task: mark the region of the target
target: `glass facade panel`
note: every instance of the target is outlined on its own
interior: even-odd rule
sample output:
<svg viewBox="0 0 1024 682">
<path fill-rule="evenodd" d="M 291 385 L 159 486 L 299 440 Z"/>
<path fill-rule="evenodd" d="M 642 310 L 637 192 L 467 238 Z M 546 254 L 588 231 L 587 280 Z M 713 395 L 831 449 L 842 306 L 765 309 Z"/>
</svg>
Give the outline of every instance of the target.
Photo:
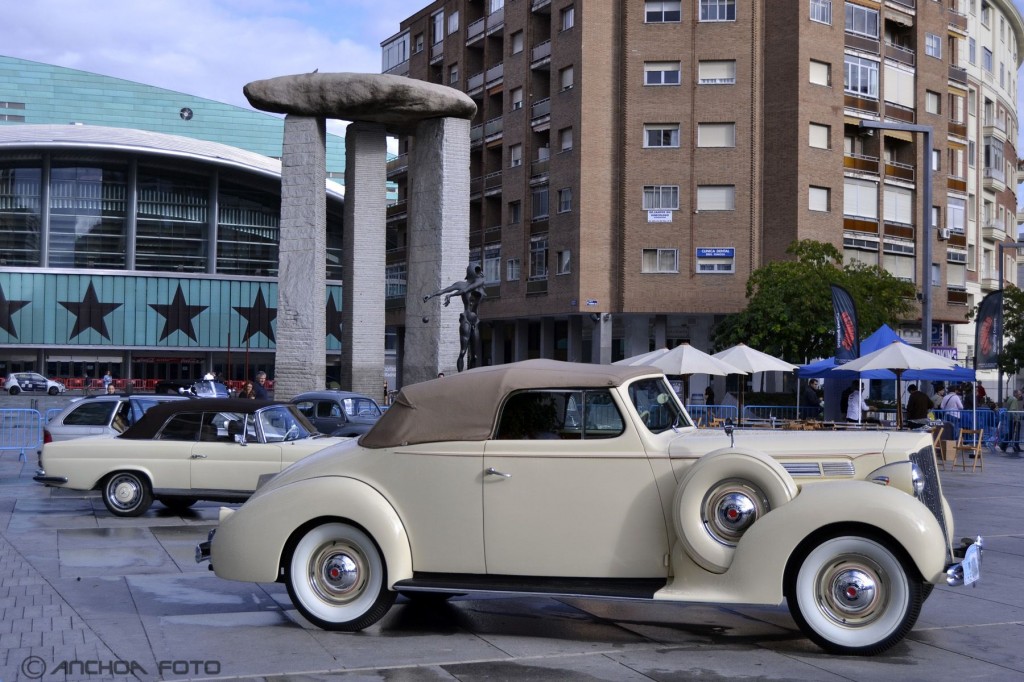
<svg viewBox="0 0 1024 682">
<path fill-rule="evenodd" d="M 118 164 L 94 163 L 79 166 L 55 162 L 51 171 L 49 267 L 122 269 L 126 267 L 126 237 L 127 175 L 126 168 Z"/>
<path fill-rule="evenodd" d="M 40 266 L 41 229 L 41 167 L 0 166 L 0 266 Z"/>
<path fill-rule="evenodd" d="M 164 169 L 139 168 L 138 177 L 138 202 L 135 269 L 145 271 L 176 269 L 182 272 L 203 272 L 207 271 L 209 179 L 205 177 L 180 173 Z M 168 268 L 168 257 L 173 257 L 174 267 Z"/>
<path fill-rule="evenodd" d="M 261 276 L 276 276 L 278 271 L 280 197 L 272 193 L 222 181 L 218 198 L 219 208 L 217 251 L 217 269 L 218 274 Z"/>
</svg>

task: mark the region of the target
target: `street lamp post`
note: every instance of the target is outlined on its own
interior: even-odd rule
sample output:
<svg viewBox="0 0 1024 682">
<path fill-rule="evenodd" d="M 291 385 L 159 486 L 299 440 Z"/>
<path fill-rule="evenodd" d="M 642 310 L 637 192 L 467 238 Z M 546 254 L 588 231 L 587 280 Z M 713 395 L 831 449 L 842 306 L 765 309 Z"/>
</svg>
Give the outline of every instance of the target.
<svg viewBox="0 0 1024 682">
<path fill-rule="evenodd" d="M 1001 293 L 1004 288 L 1004 262 L 1003 251 L 1007 248 L 1012 248 L 1018 250 L 1024 247 L 1024 242 L 1020 241 L 1013 242 L 1000 242 L 998 245 L 998 289 Z M 1003 404 L 1003 373 L 1000 365 L 997 365 L 998 374 L 997 387 L 997 399 L 1000 406 Z M 998 359 L 1001 355 L 1003 346 L 1003 332 L 1001 327 L 996 339 L 997 347 L 997 364 Z M 976 347 L 975 353 L 978 352 Z"/>
<path fill-rule="evenodd" d="M 932 283 L 931 279 L 932 261 L 931 225 L 932 221 L 932 142 L 933 126 L 884 121 L 861 120 L 859 124 L 861 129 L 872 129 L 893 130 L 923 133 L 924 151 L 924 171 L 922 195 L 923 215 L 923 279 L 921 300 L 922 310 L 922 329 L 923 349 L 930 353 L 932 346 L 931 328 L 932 324 Z"/>
</svg>

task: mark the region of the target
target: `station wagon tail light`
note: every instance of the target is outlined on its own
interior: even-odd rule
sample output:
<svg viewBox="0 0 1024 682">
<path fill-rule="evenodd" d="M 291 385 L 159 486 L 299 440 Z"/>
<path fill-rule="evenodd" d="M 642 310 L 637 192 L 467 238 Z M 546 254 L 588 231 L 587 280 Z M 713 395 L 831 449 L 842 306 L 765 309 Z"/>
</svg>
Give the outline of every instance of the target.
<svg viewBox="0 0 1024 682">
<path fill-rule="evenodd" d="M 50 432 L 46 429 L 44 429 L 43 434 L 43 445 L 48 444 L 53 442 L 53 438 Z"/>
</svg>

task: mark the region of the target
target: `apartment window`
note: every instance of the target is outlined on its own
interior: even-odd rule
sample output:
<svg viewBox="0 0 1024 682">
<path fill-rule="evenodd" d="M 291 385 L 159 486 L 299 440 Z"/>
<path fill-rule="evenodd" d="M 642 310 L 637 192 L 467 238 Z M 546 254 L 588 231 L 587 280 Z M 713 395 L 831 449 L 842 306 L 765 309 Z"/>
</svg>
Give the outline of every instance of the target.
<svg viewBox="0 0 1024 682">
<path fill-rule="evenodd" d="M 515 111 L 523 107 L 523 87 L 518 87 L 511 90 L 510 91 L 511 110 Z"/>
<path fill-rule="evenodd" d="M 700 22 L 707 22 L 735 21 L 736 17 L 735 8 L 735 0 L 700 0 Z"/>
<path fill-rule="evenodd" d="M 563 152 L 571 151 L 573 147 L 573 129 L 571 127 L 562 129 L 559 133 L 560 145 L 560 150 Z"/>
<path fill-rule="evenodd" d="M 845 8 L 845 31 L 849 33 L 865 36 L 870 38 L 877 39 L 879 35 L 878 11 L 850 3 L 846 3 Z"/>
<path fill-rule="evenodd" d="M 678 273 L 678 250 L 666 248 L 642 249 L 642 254 L 641 273 Z"/>
<path fill-rule="evenodd" d="M 501 264 L 500 243 L 489 245 L 485 247 L 484 252 L 483 268 L 484 272 L 485 282 L 490 283 L 496 283 L 500 282 L 500 266 Z"/>
<path fill-rule="evenodd" d="M 909 256 L 903 252 L 908 248 L 913 249 L 913 245 L 894 241 L 886 241 L 883 245 L 883 253 L 882 268 L 898 279 L 911 282 L 916 281 L 915 273 L 916 260 L 911 252 Z"/>
<path fill-rule="evenodd" d="M 445 35 L 444 30 L 444 11 L 433 14 L 431 18 L 432 28 L 432 44 L 442 43 Z"/>
<path fill-rule="evenodd" d="M 409 38 L 408 34 L 404 34 L 394 40 L 384 45 L 382 49 L 382 72 L 385 73 L 408 60 Z"/>
<path fill-rule="evenodd" d="M 984 26 L 989 26 L 991 21 L 991 8 L 989 4 L 986 0 L 982 0 L 981 7 L 981 21 Z"/>
<path fill-rule="evenodd" d="M 506 260 L 506 281 L 518 281 L 520 278 L 520 259 L 516 258 Z"/>
<path fill-rule="evenodd" d="M 831 25 L 832 21 L 832 5 L 831 0 L 810 0 L 810 19 L 816 22 Z"/>
<path fill-rule="evenodd" d="M 533 188 L 531 196 L 532 202 L 532 209 L 531 218 L 534 220 L 540 220 L 547 219 L 549 215 L 549 188 L 545 186 Z"/>
<path fill-rule="evenodd" d="M 925 43 L 925 53 L 929 56 L 941 59 L 941 39 L 938 35 L 927 33 Z"/>
<path fill-rule="evenodd" d="M 928 113 L 937 115 L 941 113 L 941 95 L 938 93 L 930 91 L 926 91 L 925 96 L 925 109 Z"/>
<path fill-rule="evenodd" d="M 679 148 L 679 124 L 644 124 L 644 148 L 662 148 L 666 147 L 675 148 Z"/>
<path fill-rule="evenodd" d="M 831 73 L 830 64 L 814 60 L 810 60 L 809 65 L 809 83 L 824 86 L 831 86 Z"/>
<path fill-rule="evenodd" d="M 519 167 L 522 163 L 522 144 L 513 144 L 508 146 L 509 158 L 509 167 Z"/>
<path fill-rule="evenodd" d="M 826 187 L 821 187 L 809 186 L 808 207 L 810 211 L 827 212 L 830 210 L 830 189 Z"/>
<path fill-rule="evenodd" d="M 449 15 L 448 20 L 448 34 L 450 35 L 458 32 L 459 28 L 459 12 L 456 10 Z"/>
<path fill-rule="evenodd" d="M 563 275 L 571 273 L 571 251 L 569 250 L 556 251 L 556 275 Z"/>
<path fill-rule="evenodd" d="M 932 167 L 932 171 L 937 172 L 941 170 L 941 150 L 933 149 L 931 155 L 932 158 L 931 163 Z"/>
<path fill-rule="evenodd" d="M 697 147 L 721 147 L 728 148 L 735 147 L 735 123 L 700 123 L 698 126 Z"/>
<path fill-rule="evenodd" d="M 516 54 L 521 53 L 524 49 L 524 31 L 520 30 L 515 32 L 510 36 L 511 54 Z"/>
<path fill-rule="evenodd" d="M 970 168 L 974 168 L 976 165 L 976 142 L 973 140 L 968 140 L 968 164 Z"/>
<path fill-rule="evenodd" d="M 877 208 L 878 200 L 878 182 L 849 178 L 845 178 L 844 183 L 844 215 L 859 218 L 865 218 L 871 220 L 877 220 L 878 216 Z"/>
<path fill-rule="evenodd" d="M 414 43 L 414 53 L 418 53 L 423 51 L 424 47 L 424 37 L 423 33 L 418 33 L 414 38 L 413 45 Z"/>
<path fill-rule="evenodd" d="M 844 88 L 846 92 L 856 95 L 873 99 L 878 99 L 878 84 L 879 66 L 878 62 L 851 55 L 845 55 L 845 71 Z"/>
<path fill-rule="evenodd" d="M 697 187 L 697 211 L 731 211 L 735 210 L 735 186 L 731 185 L 701 185 Z"/>
<path fill-rule="evenodd" d="M 564 213 L 572 211 L 572 188 L 564 188 L 559 190 L 558 191 L 558 213 Z"/>
<path fill-rule="evenodd" d="M 509 224 L 517 224 L 521 223 L 522 217 L 522 202 L 519 200 L 508 202 L 508 220 Z"/>
<path fill-rule="evenodd" d="M 532 237 L 530 243 L 530 271 L 529 276 L 530 280 L 536 280 L 547 279 L 548 275 L 547 256 L 548 258 L 548 239 L 546 235 L 542 235 Z"/>
<path fill-rule="evenodd" d="M 645 3 L 645 23 L 677 23 L 681 21 L 681 3 L 679 0 L 671 1 L 657 1 L 647 0 Z"/>
<path fill-rule="evenodd" d="M 962 124 L 966 122 L 966 116 L 964 110 L 965 102 L 965 98 L 960 95 L 949 93 L 949 117 L 951 121 Z"/>
<path fill-rule="evenodd" d="M 809 146 L 822 149 L 830 149 L 830 142 L 831 126 L 822 124 L 809 123 Z"/>
<path fill-rule="evenodd" d="M 736 81 L 736 65 L 735 60 L 718 60 L 712 61 L 700 61 L 698 65 L 698 82 L 701 84 L 734 84 Z"/>
<path fill-rule="evenodd" d="M 407 284 L 406 263 L 399 263 L 386 266 L 386 271 L 385 298 L 390 299 L 403 298 L 406 296 Z"/>
<path fill-rule="evenodd" d="M 680 62 L 676 61 L 674 62 L 645 62 L 644 67 L 644 85 L 680 85 Z"/>
<path fill-rule="evenodd" d="M 966 203 L 964 199 L 953 197 L 947 197 L 947 215 L 946 226 L 952 231 L 961 234 L 965 233 L 966 219 Z"/>
<path fill-rule="evenodd" d="M 564 91 L 572 88 L 574 84 L 574 69 L 572 65 L 559 70 L 559 81 L 561 90 Z"/>
<path fill-rule="evenodd" d="M 913 225 L 914 205 L 914 192 L 910 189 L 886 185 L 884 189 L 884 222 L 908 226 Z"/>
<path fill-rule="evenodd" d="M 976 49 L 977 47 L 975 38 L 972 37 L 968 39 L 968 57 L 970 65 L 976 64 Z"/>
<path fill-rule="evenodd" d="M 992 73 L 993 71 L 993 54 L 991 50 L 983 47 L 982 50 L 982 66 L 985 71 Z"/>
<path fill-rule="evenodd" d="M 561 10 L 560 15 L 560 30 L 563 31 L 570 29 L 574 26 L 574 6 L 571 5 Z"/>
<path fill-rule="evenodd" d="M 678 210 L 679 206 L 679 186 L 671 185 L 673 186 L 644 186 L 643 193 L 642 208 L 645 210 Z"/>
<path fill-rule="evenodd" d="M 449 84 L 453 86 L 457 85 L 459 81 L 459 69 L 457 64 L 454 64 L 449 67 Z"/>
<path fill-rule="evenodd" d="M 931 227 L 936 230 L 941 224 L 941 207 L 937 206 L 932 206 L 931 217 L 932 222 Z"/>
<path fill-rule="evenodd" d="M 505 0 L 489 0 L 489 9 L 488 14 L 492 14 L 503 8 Z"/>
</svg>

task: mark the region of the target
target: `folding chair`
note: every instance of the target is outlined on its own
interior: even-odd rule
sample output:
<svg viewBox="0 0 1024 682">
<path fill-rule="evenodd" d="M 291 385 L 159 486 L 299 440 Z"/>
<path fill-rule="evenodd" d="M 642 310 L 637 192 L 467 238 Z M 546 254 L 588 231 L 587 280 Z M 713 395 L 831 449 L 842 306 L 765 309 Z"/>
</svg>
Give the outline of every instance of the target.
<svg viewBox="0 0 1024 682">
<path fill-rule="evenodd" d="M 983 471 L 983 429 L 961 429 L 955 448 L 954 458 L 951 468 L 955 470 L 955 466 L 958 458 L 961 460 L 962 470 L 966 471 L 966 460 L 969 455 L 973 455 L 974 461 L 972 465 L 972 473 L 976 470 L 980 464 Z"/>
</svg>

